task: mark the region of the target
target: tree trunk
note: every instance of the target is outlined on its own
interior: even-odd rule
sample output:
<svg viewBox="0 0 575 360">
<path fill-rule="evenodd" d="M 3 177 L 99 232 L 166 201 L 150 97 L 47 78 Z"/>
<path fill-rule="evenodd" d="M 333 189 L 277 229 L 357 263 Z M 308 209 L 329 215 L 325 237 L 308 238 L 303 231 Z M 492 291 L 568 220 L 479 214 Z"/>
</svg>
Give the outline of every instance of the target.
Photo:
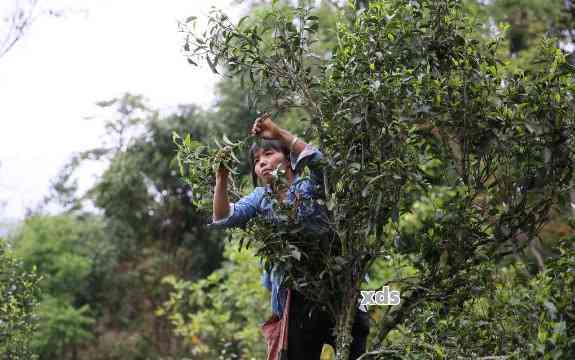
<svg viewBox="0 0 575 360">
<path fill-rule="evenodd" d="M 352 336 L 352 328 L 357 308 L 357 295 L 355 291 L 355 287 L 352 287 L 348 293 L 342 301 L 340 310 L 336 319 L 336 323 L 335 327 L 336 331 L 336 360 L 349 360 L 350 352 L 350 346 L 353 339 Z"/>
<path fill-rule="evenodd" d="M 572 181 L 572 189 L 570 192 L 570 201 L 571 213 L 574 218 L 575 218 L 575 177 Z"/>
</svg>

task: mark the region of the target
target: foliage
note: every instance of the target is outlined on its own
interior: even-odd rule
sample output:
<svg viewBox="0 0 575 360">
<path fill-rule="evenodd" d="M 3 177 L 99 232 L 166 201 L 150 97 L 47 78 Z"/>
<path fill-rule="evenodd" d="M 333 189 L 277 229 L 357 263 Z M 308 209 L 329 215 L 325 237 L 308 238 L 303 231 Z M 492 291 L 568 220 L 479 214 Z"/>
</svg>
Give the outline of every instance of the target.
<svg viewBox="0 0 575 360">
<path fill-rule="evenodd" d="M 43 275 L 43 279 L 39 284 L 44 292 L 38 308 L 39 324 L 32 345 L 41 358 L 51 358 L 55 356 L 64 359 L 75 351 L 76 347 L 91 338 L 94 313 L 86 303 L 97 303 L 105 294 L 108 277 L 114 264 L 113 247 L 104 236 L 104 226 L 101 220 L 92 217 L 80 218 L 65 215 L 49 216 L 37 216 L 28 217 L 14 236 L 15 252 L 28 268 L 33 268 Z"/>
<path fill-rule="evenodd" d="M 101 274 L 106 280 L 93 283 L 88 296 L 69 302 L 59 301 L 46 304 L 46 310 L 52 305 L 54 315 L 58 309 L 71 316 L 70 323 L 80 325 L 86 316 L 97 320 L 91 326 L 93 338 L 84 337 L 80 332 L 76 334 L 86 340 L 81 357 L 87 359 L 137 359 L 143 356 L 162 356 L 178 352 L 182 342 L 172 335 L 170 326 L 165 319 L 154 316 L 153 310 L 168 298 L 167 287 L 160 280 L 169 273 L 186 280 L 201 278 L 220 266 L 222 247 L 216 235 L 203 229 L 206 220 L 193 204 L 191 188 L 178 177 L 172 134 L 188 132 L 195 138 L 207 140 L 211 130 L 203 111 L 194 105 L 181 106 L 164 115 L 148 106 L 143 96 L 126 95 L 99 103 L 103 110 L 111 113 L 111 119 L 107 123 L 108 135 L 101 146 L 75 155 L 63 170 L 55 183 L 49 201 L 61 201 L 70 216 L 84 216 L 82 211 L 89 200 L 102 212 L 102 244 L 115 244 L 108 255 L 110 263 Z M 85 195 L 77 195 L 72 183 L 81 165 L 89 161 L 99 161 L 106 164 L 105 172 Z M 54 316 L 49 321 L 62 325 L 64 319 Z M 73 345 L 64 346 L 67 354 L 74 354 Z M 59 288 L 58 294 L 67 291 Z M 90 306 L 81 312 L 83 305 Z"/>
<path fill-rule="evenodd" d="M 309 8 L 301 7 L 293 9 L 286 5 L 275 4 L 271 9 L 262 11 L 260 23 L 243 26 L 242 23 L 247 17 L 241 19 L 236 28 L 231 22 L 228 16 L 216 10 L 212 11 L 208 20 L 208 28 L 201 37 L 192 32 L 193 26 L 187 29 L 189 33 L 185 48 L 189 52 L 188 59 L 194 65 L 198 59 L 205 59 L 214 72 L 218 72 L 217 67 L 222 62 L 231 76 L 236 75 L 246 79 L 256 102 L 260 97 L 276 103 L 281 102 L 282 108 L 316 106 L 307 102 L 309 98 L 297 96 L 296 90 L 306 91 L 312 78 L 304 75 L 311 72 L 311 65 L 318 62 L 311 49 L 315 39 L 311 35 L 319 28 L 318 17 L 311 14 Z M 270 102 L 259 104 L 263 109 L 269 108 Z M 265 32 L 271 32 L 273 36 L 265 37 Z"/>
<path fill-rule="evenodd" d="M 38 283 L 41 278 L 34 270 L 27 270 L 8 247 L 4 239 L 0 238 L 0 357 L 8 359 L 32 359 L 36 357 L 31 348 L 30 343 L 31 337 L 36 330 L 37 326 L 36 310 L 40 294 Z"/>
<path fill-rule="evenodd" d="M 92 326 L 95 322 L 95 320 L 90 313 L 89 305 L 84 305 L 78 308 L 74 307 L 72 303 L 67 299 L 54 297 L 50 295 L 46 295 L 42 300 L 39 306 L 38 313 L 40 320 L 40 325 L 32 341 L 34 347 L 41 355 L 42 359 L 58 358 L 63 359 L 75 357 L 78 350 L 77 344 L 85 344 L 94 337 Z"/>
<path fill-rule="evenodd" d="M 110 267 L 114 265 L 114 260 L 111 256 L 114 250 L 113 245 L 105 240 L 103 229 L 105 224 L 98 217 L 77 218 L 65 215 L 47 216 L 38 216 L 28 217 L 14 236 L 15 251 L 29 267 L 35 266 L 41 274 L 46 275 L 41 284 L 46 293 L 72 298 L 76 296 L 87 298 L 94 295 L 93 286 L 88 280 L 98 281 L 103 273 L 108 272 Z"/>
<path fill-rule="evenodd" d="M 191 131 L 193 138 L 208 140 L 209 127 L 203 120 L 203 114 L 196 106 L 182 106 L 172 114 L 162 118 L 157 110 L 150 109 L 141 97 L 128 94 L 100 104 L 114 111 L 116 118 L 109 123 L 110 135 L 117 138 L 115 145 L 98 148 L 79 154 L 84 158 L 111 158 L 110 165 L 96 185 L 88 192 L 87 197 L 91 198 L 99 208 L 103 209 L 106 217 L 119 233 L 118 237 L 122 258 L 136 260 L 145 246 L 157 244 L 161 248 L 169 252 L 175 252 L 179 248 L 191 250 L 192 254 L 189 264 L 194 264 L 194 268 L 185 268 L 180 271 L 191 276 L 206 275 L 217 267 L 221 249 L 210 234 L 198 228 L 206 221 L 193 205 L 193 194 L 189 186 L 176 177 L 177 169 L 172 135 L 187 131 Z"/>
<path fill-rule="evenodd" d="M 194 357 L 198 359 L 230 359 L 234 358 L 259 359 L 265 357 L 265 345 L 260 332 L 260 326 L 266 320 L 265 315 L 269 313 L 269 296 L 258 280 L 260 267 L 253 252 L 248 249 L 240 252 L 236 246 L 240 245 L 236 238 L 225 250 L 224 255 L 226 260 L 220 268 L 205 278 L 193 282 L 178 279 L 173 276 L 168 276 L 162 280 L 173 288 L 169 298 L 157 311 L 158 315 L 167 316 L 174 327 L 176 334 L 184 339 Z"/>
<path fill-rule="evenodd" d="M 555 359 L 572 358 L 575 353 L 575 343 L 573 339 L 575 307 L 573 303 L 575 279 L 573 271 L 575 258 L 572 238 L 567 238 L 562 241 L 557 253 L 546 263 L 546 270 L 532 278 L 521 263 L 512 264 L 494 269 L 491 281 L 486 283 L 482 289 L 475 289 L 475 296 L 456 307 L 452 307 L 440 302 L 431 302 L 409 316 L 413 319 L 407 326 L 400 326 L 390 334 L 393 340 L 388 342 L 388 348 L 394 356 L 388 357 L 402 359 L 450 358 L 458 356 L 476 358 L 491 355 L 501 356 L 510 359 Z"/>
<path fill-rule="evenodd" d="M 192 191 L 192 201 L 199 209 L 211 209 L 212 205 L 211 200 L 213 196 L 213 189 L 215 185 L 214 176 L 218 168 L 224 168 L 233 174 L 238 174 L 234 165 L 241 163 L 235 152 L 245 150 L 245 146 L 246 140 L 234 143 L 224 134 L 222 138 L 225 145 L 221 145 L 216 139 L 218 150 L 204 147 L 199 141 L 193 140 L 188 133 L 183 139 L 175 131 L 173 134 L 173 141 L 177 148 L 177 153 L 176 158 L 180 174 L 188 184 Z M 238 194 L 234 191 L 236 187 L 232 181 L 232 195 L 236 195 L 233 199 L 238 199 Z"/>
<path fill-rule="evenodd" d="M 345 358 L 359 281 L 378 256 L 398 256 L 391 246 L 391 239 L 398 238 L 401 251 L 410 254 L 410 265 L 417 270 L 417 278 L 402 284 L 402 304 L 391 310 L 379 325 L 376 347 L 424 301 L 443 301 L 450 305 L 464 302 L 473 295 L 471 288 L 485 286 L 493 269 L 490 265 L 520 251 L 536 238 L 554 206 L 564 206 L 571 180 L 574 148 L 573 69 L 550 39 L 542 42 L 534 68 L 509 72 L 496 58 L 499 40 L 475 36 L 474 25 L 465 18 L 458 1 L 437 1 L 372 1 L 367 9 L 359 13 L 351 25 L 338 24 L 338 42 L 329 61 L 313 54 L 314 35 L 318 21 L 307 8 L 273 7 L 260 24 L 234 26 L 223 13 L 212 12 L 205 36 L 192 35 L 189 47 L 192 62 L 203 56 L 215 72 L 221 62 L 231 76 L 248 76 L 255 96 L 265 93 L 289 105 L 306 108 L 311 119 L 310 124 L 329 160 L 325 204 L 331 212 L 332 230 L 336 233 L 340 252 L 324 254 L 340 268 L 335 281 L 323 280 L 324 294 L 344 294 L 328 300 L 338 319 L 338 358 Z M 403 231 L 399 221 L 430 201 L 433 209 L 428 218 L 419 218 L 420 227 Z M 310 293 L 318 293 L 318 287 L 305 287 L 308 274 L 291 274 L 299 288 Z M 263 243 L 279 229 L 260 229 L 250 233 Z M 292 269 L 301 268 L 299 256 L 291 256 Z M 283 242 L 276 242 L 278 253 L 287 253 Z M 263 37 L 267 31 L 275 35 L 271 40 Z M 283 234 L 293 233 L 294 229 L 287 227 Z"/>
<path fill-rule="evenodd" d="M 127 94 L 98 104 L 112 115 L 105 144 L 75 156 L 54 181 L 48 201 L 57 201 L 67 209 L 61 217 L 39 216 L 28 219 L 26 241 L 15 244 L 17 255 L 0 256 L 0 269 L 16 274 L 0 284 L 2 297 L 9 284 L 22 284 L 21 307 L 12 324 L 22 325 L 21 331 L 10 331 L 8 343 L 26 359 L 33 356 L 27 345 L 29 339 L 44 358 L 113 359 L 262 357 L 264 343 L 258 329 L 269 310 L 269 297 L 257 282 L 260 267 L 279 262 L 291 268 L 291 281 L 323 298 L 337 298 L 330 305 L 340 317 L 338 357 L 345 357 L 345 322 L 351 318 L 358 289 L 380 289 L 384 284 L 402 292 L 400 307 L 370 307 L 373 322 L 367 358 L 547 357 L 573 358 L 573 238 L 558 242 L 575 231 L 568 198 L 573 149 L 572 69 L 556 46 L 572 37 L 572 5 L 538 1 L 465 1 L 462 9 L 457 1 L 395 1 L 355 1 L 357 8 L 345 6 L 343 1 L 322 1 L 318 9 L 306 8 L 307 2 L 253 2 L 259 6 L 237 25 L 215 10 L 205 35 L 189 34 L 183 51 L 196 63 L 208 57 L 214 70 L 225 76 L 217 87 L 217 107 L 206 111 L 189 104 L 164 112 L 151 108 L 142 96 Z M 222 237 L 206 230 L 215 155 L 234 148 L 234 198 L 245 192 L 249 171 L 243 149 L 253 120 L 261 110 L 274 112 L 274 121 L 320 147 L 327 159 L 326 192 L 319 202 L 331 210 L 331 239 L 304 243 L 292 209 L 276 202 L 276 210 L 290 225 L 257 223 L 236 234 L 221 269 Z M 78 195 L 74 175 L 86 161 L 106 161 L 106 172 L 86 195 Z M 177 176 L 177 149 L 183 156 L 195 142 L 205 149 L 185 164 L 184 179 Z M 91 199 L 103 217 L 90 217 L 81 212 Z M 211 146 L 224 132 L 232 141 L 224 151 Z M 527 39 L 526 48 L 509 55 L 512 39 Z M 37 327 L 32 308 L 43 288 Z M 538 44 L 545 33 L 564 36 Z M 31 271 L 33 263 L 39 264 L 42 282 Z M 190 181 L 190 168 L 206 182 Z M 364 271 L 371 275 L 369 284 L 360 284 Z"/>
<path fill-rule="evenodd" d="M 563 1 L 551 1 L 531 0 L 518 2 L 513 0 L 497 0 L 486 5 L 486 10 L 493 18 L 497 23 L 504 22 L 509 24 L 510 28 L 506 35 L 509 41 L 509 53 L 514 54 L 527 49 L 536 43 L 538 37 L 546 33 L 561 40 L 573 41 L 573 15 L 575 10 L 572 3 Z"/>
</svg>

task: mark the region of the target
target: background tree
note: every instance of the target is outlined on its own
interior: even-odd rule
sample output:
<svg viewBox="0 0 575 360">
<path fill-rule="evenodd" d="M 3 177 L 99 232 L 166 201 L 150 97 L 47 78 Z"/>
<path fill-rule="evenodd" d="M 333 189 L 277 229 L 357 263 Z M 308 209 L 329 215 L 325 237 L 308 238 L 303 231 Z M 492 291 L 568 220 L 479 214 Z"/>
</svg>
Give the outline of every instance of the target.
<svg viewBox="0 0 575 360">
<path fill-rule="evenodd" d="M 168 320 L 154 315 L 154 311 L 168 298 L 169 287 L 162 283 L 162 278 L 169 274 L 185 280 L 200 279 L 220 267 L 223 246 L 217 237 L 202 227 L 208 220 L 199 214 L 191 202 L 193 195 L 186 183 L 178 178 L 174 162 L 175 150 L 172 140 L 172 132 L 191 132 L 197 137 L 209 139 L 210 124 L 197 106 L 183 105 L 164 116 L 148 106 L 142 96 L 127 95 L 98 103 L 105 109 L 109 109 L 112 118 L 107 123 L 108 136 L 102 146 L 75 155 L 56 178 L 46 202 L 58 202 L 69 216 L 84 216 L 86 205 L 90 202 L 100 210 L 104 243 L 115 244 L 109 258 L 112 262 L 106 272 L 106 296 L 88 299 L 88 305 L 102 310 L 90 316 L 97 321 L 90 326 L 91 338 L 85 348 L 97 349 L 100 357 L 96 357 L 96 351 L 85 351 L 84 358 L 137 358 L 145 354 L 178 354 L 183 342 L 174 338 Z M 87 161 L 106 161 L 108 166 L 99 180 L 86 194 L 78 195 L 74 177 L 80 166 Z M 98 292 L 92 289 L 92 296 Z M 81 311 L 77 305 L 74 310 Z"/>
<path fill-rule="evenodd" d="M 40 358 L 48 358 L 77 359 L 78 347 L 92 337 L 91 325 L 102 309 L 90 306 L 98 303 L 105 295 L 111 267 L 114 266 L 114 247 L 104 236 L 102 221 L 91 217 L 79 218 L 63 216 L 30 216 L 15 234 L 13 241 L 16 246 L 16 254 L 29 269 L 36 269 L 44 276 L 40 284 L 43 293 L 38 311 L 39 319 L 38 330 L 32 340 L 35 352 L 41 355 Z"/>
<path fill-rule="evenodd" d="M 0 59 L 5 55 L 22 39 L 33 23 L 40 15 L 47 15 L 53 17 L 57 17 L 62 16 L 65 12 L 61 10 L 51 9 L 42 9 L 38 4 L 40 0 L 13 0 L 11 5 L 4 4 L 4 8 L 0 10 L 7 10 L 7 15 L 0 19 Z"/>
<path fill-rule="evenodd" d="M 264 322 L 269 311 L 270 304 L 268 291 L 261 286 L 260 279 L 261 269 L 253 251 L 246 249 L 239 251 L 237 239 L 234 239 L 224 251 L 225 260 L 221 268 L 213 272 L 207 277 L 197 281 L 188 281 L 169 276 L 163 280 L 173 288 L 169 299 L 160 307 L 158 314 L 169 317 L 177 335 L 183 338 L 189 346 L 189 352 L 197 359 L 257 358 L 265 358 L 266 354 L 265 342 L 261 340 L 260 325 Z"/>
<path fill-rule="evenodd" d="M 34 359 L 35 357 L 30 345 L 30 341 L 36 329 L 37 323 L 35 316 L 38 300 L 40 295 L 38 283 L 40 279 L 36 272 L 27 270 L 23 265 L 13 254 L 7 245 L 5 239 L 0 238 L 0 357 L 14 359 Z"/>
<path fill-rule="evenodd" d="M 490 16 L 498 23 L 503 21 L 509 24 L 510 27 L 507 33 L 507 37 L 509 41 L 509 53 L 515 57 L 519 52 L 533 48 L 532 44 L 536 44 L 540 37 L 546 34 L 554 37 L 559 41 L 568 42 L 573 42 L 574 21 L 573 15 L 575 10 L 571 1 L 551 1 L 551 2 L 536 0 L 524 1 L 520 2 L 511 0 L 498 0 L 487 4 L 485 7 L 486 13 Z"/>
</svg>

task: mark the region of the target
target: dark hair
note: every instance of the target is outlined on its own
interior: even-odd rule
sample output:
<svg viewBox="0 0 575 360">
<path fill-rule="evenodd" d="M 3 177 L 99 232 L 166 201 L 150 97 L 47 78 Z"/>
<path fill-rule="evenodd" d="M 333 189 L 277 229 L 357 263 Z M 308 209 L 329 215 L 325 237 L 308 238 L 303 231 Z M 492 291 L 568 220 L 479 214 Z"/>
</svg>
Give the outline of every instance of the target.
<svg viewBox="0 0 575 360">
<path fill-rule="evenodd" d="M 279 140 L 273 139 L 260 139 L 258 138 L 251 146 L 249 150 L 248 156 L 252 180 L 254 187 L 257 187 L 258 183 L 258 179 L 255 170 L 255 155 L 258 150 L 262 150 L 273 149 L 284 154 L 285 159 L 290 160 L 290 150 L 284 143 Z"/>
</svg>

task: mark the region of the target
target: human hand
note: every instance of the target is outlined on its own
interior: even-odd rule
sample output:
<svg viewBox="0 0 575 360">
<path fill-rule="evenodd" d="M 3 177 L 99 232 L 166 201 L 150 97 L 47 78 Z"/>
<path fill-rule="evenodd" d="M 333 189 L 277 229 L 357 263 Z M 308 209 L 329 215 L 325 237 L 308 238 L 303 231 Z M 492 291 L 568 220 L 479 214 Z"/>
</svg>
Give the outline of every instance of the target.
<svg viewBox="0 0 575 360">
<path fill-rule="evenodd" d="M 216 180 L 227 179 L 229 174 L 229 170 L 222 164 L 220 164 L 216 171 Z"/>
<path fill-rule="evenodd" d="M 265 139 L 278 139 L 280 136 L 280 129 L 273 121 L 270 113 L 266 113 L 261 116 L 257 118 L 254 122 L 251 132 L 253 135 L 258 136 Z"/>
<path fill-rule="evenodd" d="M 213 160 L 214 162 L 212 166 L 216 176 L 216 180 L 227 179 L 230 171 L 228 167 L 232 165 L 230 163 L 231 159 L 230 152 L 230 147 L 227 145 L 217 151 Z"/>
</svg>

